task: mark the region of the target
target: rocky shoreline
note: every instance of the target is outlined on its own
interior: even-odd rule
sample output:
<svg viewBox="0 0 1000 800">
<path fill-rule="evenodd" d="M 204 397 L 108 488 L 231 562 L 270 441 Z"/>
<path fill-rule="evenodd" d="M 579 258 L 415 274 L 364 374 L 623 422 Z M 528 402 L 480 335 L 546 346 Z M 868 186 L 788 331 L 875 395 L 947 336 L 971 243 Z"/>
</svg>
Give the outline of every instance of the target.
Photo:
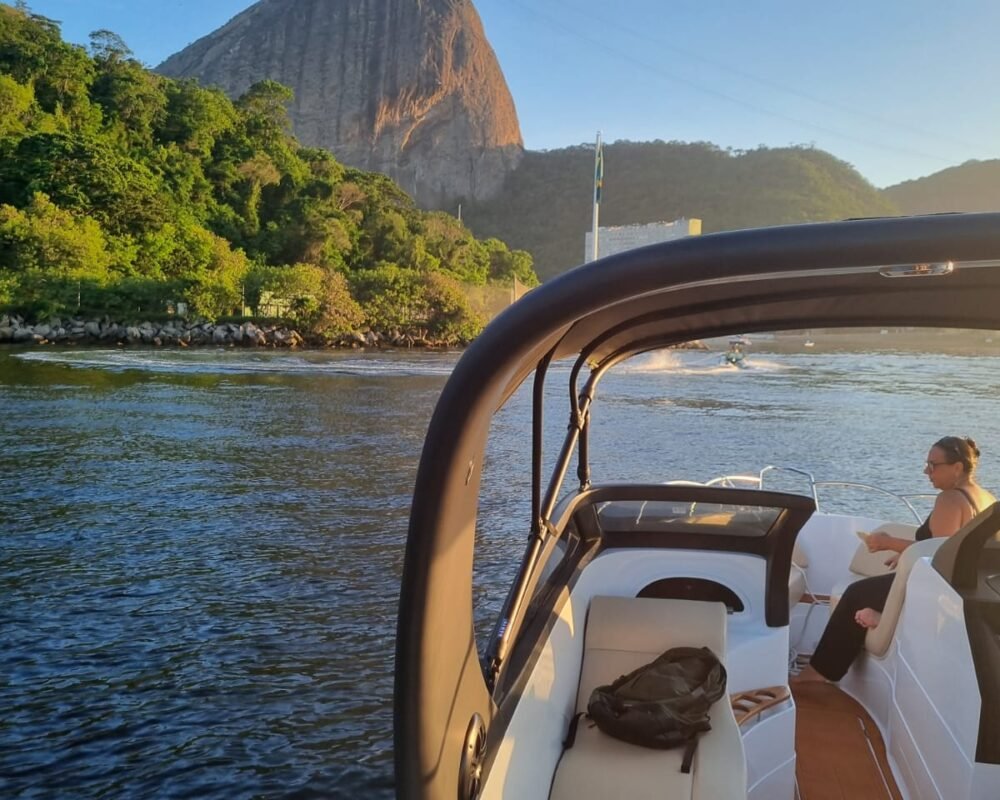
<svg viewBox="0 0 1000 800">
<path fill-rule="evenodd" d="M 382 347 L 423 348 L 443 348 L 454 345 L 429 339 L 425 336 L 397 333 L 383 334 L 373 331 L 352 333 L 330 340 L 303 334 L 291 327 L 275 324 L 194 322 L 178 319 L 165 322 L 118 323 L 109 319 L 55 318 L 42 323 L 30 324 L 18 315 L 0 315 L 0 344 L 27 345 L 75 345 L 80 344 L 174 346 L 178 347 L 201 346 L 229 346 L 283 348 L 319 347 L 342 348 Z"/>
</svg>

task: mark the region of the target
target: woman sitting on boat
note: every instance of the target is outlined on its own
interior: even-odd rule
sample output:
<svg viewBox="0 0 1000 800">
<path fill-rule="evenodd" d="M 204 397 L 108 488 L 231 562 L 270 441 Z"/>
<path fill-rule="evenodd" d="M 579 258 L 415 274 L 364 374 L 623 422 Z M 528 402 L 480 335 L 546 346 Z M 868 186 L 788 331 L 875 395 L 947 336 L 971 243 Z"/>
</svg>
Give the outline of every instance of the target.
<svg viewBox="0 0 1000 800">
<path fill-rule="evenodd" d="M 948 435 L 935 443 L 929 451 L 924 471 L 935 488 L 940 490 L 930 516 L 917 529 L 914 541 L 920 541 L 936 536 L 952 536 L 978 513 L 997 500 L 993 495 L 975 482 L 974 476 L 980 453 L 973 439 Z M 863 645 L 867 629 L 877 627 L 895 575 L 889 574 L 863 579 L 850 584 L 834 610 L 809 665 L 797 676 L 797 680 L 823 680 L 838 681 L 843 677 Z M 914 542 L 882 533 L 873 533 L 866 540 L 870 552 L 882 551 L 895 553 L 885 563 L 894 567 L 899 553 Z"/>
</svg>

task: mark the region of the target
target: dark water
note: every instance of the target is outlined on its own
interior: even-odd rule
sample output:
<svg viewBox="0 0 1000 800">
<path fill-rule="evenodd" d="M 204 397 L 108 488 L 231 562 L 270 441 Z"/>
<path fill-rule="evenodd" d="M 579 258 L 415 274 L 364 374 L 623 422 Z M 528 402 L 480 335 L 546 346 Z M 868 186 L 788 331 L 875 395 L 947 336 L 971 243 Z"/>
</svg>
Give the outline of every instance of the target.
<svg viewBox="0 0 1000 800">
<path fill-rule="evenodd" d="M 216 351 L 154 352 L 0 351 L 0 450 L 4 472 L 0 517 L 0 791 L 3 797 L 165 798 L 391 797 L 391 699 L 396 605 L 410 493 L 428 416 L 456 357 L 452 355 L 253 354 Z M 818 478 L 869 481 L 906 493 L 929 490 L 920 470 L 929 444 L 944 434 L 973 434 L 983 450 L 982 482 L 1000 489 L 1000 417 L 993 408 L 1000 384 L 1000 358 L 914 354 L 756 355 L 753 370 L 719 369 L 715 357 L 688 353 L 644 361 L 604 381 L 595 407 L 594 478 L 699 479 L 781 463 L 810 469 Z M 476 573 L 479 619 L 488 620 L 505 590 L 528 520 L 527 396 L 520 393 L 496 423 L 487 466 Z M 550 393 L 547 453 L 553 453 L 566 422 L 566 369 L 557 369 Z M 893 506 L 878 512 L 907 519 Z M 850 507 L 857 497 L 830 500 Z"/>
</svg>

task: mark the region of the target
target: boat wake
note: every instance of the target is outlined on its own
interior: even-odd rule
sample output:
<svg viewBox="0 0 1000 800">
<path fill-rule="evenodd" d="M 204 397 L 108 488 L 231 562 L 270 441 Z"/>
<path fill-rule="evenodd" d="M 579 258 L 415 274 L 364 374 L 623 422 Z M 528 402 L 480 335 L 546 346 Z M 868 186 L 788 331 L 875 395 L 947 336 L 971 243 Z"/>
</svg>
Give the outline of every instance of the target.
<svg viewBox="0 0 1000 800">
<path fill-rule="evenodd" d="M 746 371 L 769 372 L 781 372 L 790 369 L 790 365 L 778 362 L 762 360 L 757 358 L 748 359 Z"/>
<path fill-rule="evenodd" d="M 620 369 L 625 372 L 640 373 L 669 373 L 677 375 L 719 375 L 785 371 L 789 369 L 789 365 L 774 361 L 768 361 L 749 356 L 742 367 L 723 361 L 721 354 L 699 352 L 694 354 L 689 351 L 659 351 L 632 359 Z"/>
<path fill-rule="evenodd" d="M 220 350 L 156 351 L 89 350 L 33 351 L 15 354 L 16 358 L 30 362 L 60 365 L 77 368 L 99 369 L 117 372 L 136 371 L 165 374 L 283 374 L 385 376 L 450 375 L 457 360 L 457 354 L 426 353 L 401 355 L 382 353 L 362 356 L 325 352 L 291 354 L 287 352 L 255 352 Z"/>
</svg>

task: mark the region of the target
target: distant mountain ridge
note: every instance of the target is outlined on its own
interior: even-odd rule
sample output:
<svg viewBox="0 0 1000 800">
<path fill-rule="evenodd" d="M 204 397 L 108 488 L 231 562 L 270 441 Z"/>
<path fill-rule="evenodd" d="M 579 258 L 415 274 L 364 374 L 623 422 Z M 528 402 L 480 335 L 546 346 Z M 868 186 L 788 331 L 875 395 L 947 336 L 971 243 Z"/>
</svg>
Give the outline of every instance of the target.
<svg viewBox="0 0 1000 800">
<path fill-rule="evenodd" d="M 605 167 L 600 218 L 602 226 L 621 225 L 689 218 L 703 219 L 703 233 L 751 227 L 899 214 L 895 205 L 848 164 L 823 151 L 810 148 L 761 148 L 744 152 L 730 152 L 708 143 L 659 142 L 618 142 L 605 146 Z M 544 152 L 527 151 L 518 169 L 510 174 L 501 192 L 491 199 L 463 207 L 463 219 L 478 236 L 494 236 L 533 254 L 536 272 L 544 280 L 583 262 L 585 234 L 591 228 L 594 154 L 592 146 L 582 145 Z"/>
<path fill-rule="evenodd" d="M 268 78 L 293 88 L 296 97 L 289 112 L 297 137 L 306 144 L 328 149 L 344 164 L 389 175 L 425 207 L 440 207 L 459 197 L 484 199 L 493 195 L 522 157 L 523 145 L 514 103 L 471 0 L 261 0 L 220 28 L 164 61 L 156 70 L 170 77 L 196 77 L 204 84 L 219 86 L 235 98 L 256 82 Z"/>
<path fill-rule="evenodd" d="M 885 189 L 884 194 L 905 214 L 960 212 L 1000 211 L 1000 159 L 979 161 L 968 161 L 961 165 L 943 170 L 929 176 L 904 182 Z"/>
</svg>

